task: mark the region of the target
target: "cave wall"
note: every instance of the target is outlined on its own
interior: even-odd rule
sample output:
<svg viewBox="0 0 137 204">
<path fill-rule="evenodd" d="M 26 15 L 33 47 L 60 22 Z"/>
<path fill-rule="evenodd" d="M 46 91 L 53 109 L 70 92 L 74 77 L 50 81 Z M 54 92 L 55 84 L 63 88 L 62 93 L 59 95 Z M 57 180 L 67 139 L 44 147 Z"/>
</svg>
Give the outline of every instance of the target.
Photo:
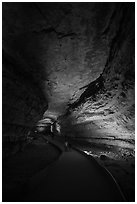
<svg viewBox="0 0 137 204">
<path fill-rule="evenodd" d="M 18 64 L 18 62 L 6 53 L 3 50 L 3 61 L 2 78 L 3 76 L 2 85 L 2 115 L 3 129 L 2 127 L 3 135 L 3 144 L 8 143 L 13 143 L 19 141 L 23 141 L 26 139 L 28 131 L 32 129 L 33 127 L 42 116 L 43 114 L 46 110 L 48 106 L 45 98 L 42 94 L 40 89 L 39 89 L 37 84 L 33 81 L 32 76 L 27 73 L 24 72 L 21 64 Z"/>
<path fill-rule="evenodd" d="M 126 3 L 122 4 L 118 3 L 116 8 L 114 10 L 109 23 L 105 30 L 104 29 L 103 35 L 106 40 L 109 47 L 109 52 L 107 60 L 102 74 L 95 81 L 90 83 L 86 88 L 84 92 L 76 102 L 70 105 L 67 114 L 71 114 L 71 117 L 75 118 L 76 123 L 80 123 L 79 124 L 87 122 L 87 124 L 85 128 L 85 132 L 88 131 L 87 136 L 91 136 L 96 142 L 101 141 L 97 139 L 97 137 L 102 138 L 102 142 L 107 144 L 118 145 L 125 147 L 134 148 L 135 132 L 135 83 L 135 69 L 134 58 L 135 50 L 134 46 L 135 28 L 135 12 L 134 3 Z M 92 130 L 97 129 L 94 131 Z"/>
<path fill-rule="evenodd" d="M 3 22 L 2 37 L 3 42 L 2 46 L 3 50 L 2 57 L 2 103 L 2 107 L 3 139 L 3 149 L 10 147 L 6 144 L 14 144 L 19 141 L 24 141 L 26 138 L 28 133 L 42 117 L 44 113 L 48 107 L 48 103 L 46 97 L 43 92 L 41 88 L 41 83 L 43 75 L 43 69 L 39 73 L 40 65 L 35 63 L 30 64 L 24 56 L 23 53 L 26 52 L 27 54 L 27 44 L 30 38 L 22 35 L 21 30 L 26 34 L 27 26 L 27 21 L 28 21 L 27 14 L 24 13 L 27 8 L 24 3 L 24 12 L 22 7 L 22 3 L 3 3 L 2 6 L 3 10 L 3 14 L 2 18 Z M 29 22 L 31 25 L 31 19 Z M 26 37 L 26 41 L 24 40 Z"/>
</svg>

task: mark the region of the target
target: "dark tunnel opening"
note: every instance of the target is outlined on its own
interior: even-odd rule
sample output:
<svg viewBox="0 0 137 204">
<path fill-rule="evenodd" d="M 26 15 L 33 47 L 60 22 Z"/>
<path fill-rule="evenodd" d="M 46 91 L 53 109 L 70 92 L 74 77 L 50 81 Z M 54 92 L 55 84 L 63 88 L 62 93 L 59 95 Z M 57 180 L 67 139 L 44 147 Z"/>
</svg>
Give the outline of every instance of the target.
<svg viewBox="0 0 137 204">
<path fill-rule="evenodd" d="M 45 2 L 2 2 L 2 9 L 2 198 L 3 202 L 51 201 L 55 202 L 64 201 L 90 201 L 135 201 L 135 3 L 105 2 L 75 2 L 53 3 Z"/>
</svg>

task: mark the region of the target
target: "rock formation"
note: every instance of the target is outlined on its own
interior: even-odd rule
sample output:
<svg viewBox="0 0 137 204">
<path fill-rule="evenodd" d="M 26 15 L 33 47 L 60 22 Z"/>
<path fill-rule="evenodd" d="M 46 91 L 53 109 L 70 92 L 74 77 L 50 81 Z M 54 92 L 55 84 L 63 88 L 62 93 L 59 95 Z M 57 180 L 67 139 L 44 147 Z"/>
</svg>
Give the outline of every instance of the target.
<svg viewBox="0 0 137 204">
<path fill-rule="evenodd" d="M 134 3 L 3 3 L 3 128 L 4 136 L 22 136 L 27 132 L 30 127 L 34 126 L 39 119 L 52 115 L 58 117 L 63 117 L 67 127 L 67 122 L 71 117 L 73 124 L 82 124 L 83 137 L 94 137 L 94 142 L 101 142 L 134 148 L 134 61 Z M 91 134 L 93 129 L 95 134 Z"/>
</svg>

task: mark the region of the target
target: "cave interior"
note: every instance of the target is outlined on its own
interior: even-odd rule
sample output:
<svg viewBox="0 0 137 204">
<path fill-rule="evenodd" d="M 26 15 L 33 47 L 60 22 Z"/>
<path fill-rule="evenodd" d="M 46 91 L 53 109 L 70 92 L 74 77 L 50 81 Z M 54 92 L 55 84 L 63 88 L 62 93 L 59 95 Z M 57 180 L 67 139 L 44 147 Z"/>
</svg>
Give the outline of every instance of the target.
<svg viewBox="0 0 137 204">
<path fill-rule="evenodd" d="M 66 2 L 51 2 L 3 2 L 2 5 L 2 136 L 3 184 L 2 188 L 3 194 L 3 201 L 23 201 L 28 180 L 40 171 L 56 161 L 60 157 L 61 152 L 57 146 L 63 146 L 67 137 L 67 143 L 72 147 L 95 159 L 99 164 L 111 172 L 119 185 L 127 201 L 135 201 L 135 55 L 135 3 L 97 2 L 82 2 L 78 3 Z"/>
</svg>

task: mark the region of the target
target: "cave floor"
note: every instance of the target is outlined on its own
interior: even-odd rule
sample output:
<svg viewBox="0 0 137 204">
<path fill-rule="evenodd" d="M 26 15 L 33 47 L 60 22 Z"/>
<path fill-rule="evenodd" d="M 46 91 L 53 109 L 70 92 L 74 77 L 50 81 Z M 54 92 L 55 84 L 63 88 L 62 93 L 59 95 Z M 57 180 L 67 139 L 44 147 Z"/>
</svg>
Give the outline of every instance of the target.
<svg viewBox="0 0 137 204">
<path fill-rule="evenodd" d="M 67 138 L 70 144 L 75 148 L 75 147 L 88 155 L 89 155 L 95 159 L 98 163 L 109 171 L 116 180 L 120 187 L 127 201 L 132 202 L 136 201 L 135 200 L 135 152 L 133 149 L 127 148 L 121 148 L 120 146 L 110 145 L 103 144 L 99 143 L 98 144 L 88 140 L 78 140 L 70 138 Z M 53 144 L 55 142 L 56 144 L 58 140 L 58 144 L 64 142 L 64 138 L 58 137 L 56 137 L 55 140 L 51 140 Z M 47 138 L 50 140 L 50 137 Z"/>
<path fill-rule="evenodd" d="M 116 180 L 120 187 L 125 197 L 128 202 L 134 202 L 135 200 L 135 151 L 132 149 L 127 148 L 123 148 L 116 146 L 101 144 L 99 144 L 85 140 L 84 141 L 71 139 L 71 143 L 77 148 L 83 151 L 87 154 L 92 156 L 99 164 L 107 169 L 113 176 Z"/>
<path fill-rule="evenodd" d="M 45 142 L 42 138 L 38 139 L 30 142 L 26 144 L 23 150 L 19 151 L 12 155 L 5 158 L 3 158 L 2 167 L 2 201 L 5 202 L 18 202 L 23 201 L 25 194 L 26 196 L 27 186 L 28 180 L 35 174 L 45 168 L 54 161 L 58 158 L 61 152 L 56 148 L 50 144 Z"/>
<path fill-rule="evenodd" d="M 57 160 L 49 166 L 36 174 L 30 179 L 28 186 L 28 193 L 24 201 L 35 202 L 42 202 L 46 201 L 53 202 L 61 202 L 59 201 L 69 202 L 94 201 L 94 202 L 98 201 L 102 202 L 103 201 L 123 201 L 123 198 L 116 184 L 112 178 L 105 169 L 100 166 L 95 160 L 91 158 L 87 158 L 87 156 L 83 155 L 71 148 L 67 148 L 62 153 L 58 160 Z M 56 141 L 53 142 L 56 143 Z"/>
<path fill-rule="evenodd" d="M 25 198 L 31 199 L 36 194 L 35 200 L 40 197 L 41 199 L 41 193 L 43 193 L 45 201 L 50 200 L 50 194 L 53 198 L 58 199 L 59 194 L 56 194 L 56 188 L 62 195 L 60 187 L 60 182 L 55 185 L 53 180 L 54 178 L 58 180 L 58 176 L 62 177 L 62 176 L 66 170 L 71 172 L 73 168 L 70 161 L 74 159 L 73 165 L 79 165 L 75 162 L 78 158 L 77 153 L 73 155 L 71 151 L 65 152 L 65 156 L 59 158 L 61 152 L 51 144 L 46 142 L 46 136 L 45 139 L 42 138 L 34 140 L 25 147 L 23 151 L 19 152 L 8 158 L 3 160 L 3 201 L 24 201 Z M 129 201 L 134 201 L 135 198 L 134 193 L 134 176 L 135 169 L 134 160 L 133 156 L 124 160 L 116 159 L 110 157 L 111 154 L 108 155 L 106 153 L 106 148 L 102 147 L 97 147 L 93 145 L 91 149 L 88 145 L 83 146 L 79 145 L 72 141 L 71 144 L 75 147 L 82 149 L 82 151 L 88 152 L 93 157 L 103 166 L 109 170 L 116 180 L 120 186 L 128 202 Z M 84 174 L 79 175 L 81 181 L 78 186 L 84 190 L 86 185 L 88 190 L 83 192 L 88 193 L 90 188 L 90 192 L 93 187 L 92 185 L 98 183 L 95 179 L 96 177 L 92 175 L 91 178 L 92 178 L 88 184 L 84 183 L 85 180 L 83 176 Z M 47 167 L 50 166 L 50 170 L 54 171 L 55 167 L 57 168 L 57 172 L 55 175 L 53 171 L 53 174 L 48 179 L 52 177 L 52 182 L 50 182 L 50 190 L 47 186 L 47 190 L 49 197 L 46 196 L 47 194 L 43 192 L 43 188 L 46 188 L 45 184 L 47 179 L 46 177 L 47 173 Z M 58 158 L 62 160 L 68 157 L 68 162 L 65 164 L 64 169 L 61 166 L 58 170 L 58 165 L 54 167 L 55 162 Z M 68 177 L 69 184 L 74 191 L 71 192 L 71 195 L 76 195 L 74 187 L 71 183 L 71 179 Z M 51 142 L 56 144 L 56 138 L 54 139 L 50 139 Z M 66 191 L 66 196 L 64 200 L 66 201 L 66 197 L 70 194 L 70 192 Z M 64 186 L 66 185 L 62 183 L 61 185 L 65 192 Z M 80 165 L 80 171 L 85 171 L 81 167 Z M 30 191 L 29 198 L 28 195 L 28 187 Z M 104 187 L 99 190 L 103 192 Z M 64 142 L 60 137 L 59 141 Z M 40 189 L 38 193 L 36 189 Z M 97 195 L 95 192 L 94 194 L 96 197 Z M 73 175 L 74 171 L 70 174 Z M 108 156 L 100 156 L 102 155 L 106 155 Z M 88 171 L 90 174 L 92 171 Z M 91 198 L 91 192 L 89 197 Z M 87 201 L 92 201 L 90 199 Z M 93 171 L 95 171 L 94 167 Z M 87 195 L 87 199 L 89 198 Z"/>
</svg>

